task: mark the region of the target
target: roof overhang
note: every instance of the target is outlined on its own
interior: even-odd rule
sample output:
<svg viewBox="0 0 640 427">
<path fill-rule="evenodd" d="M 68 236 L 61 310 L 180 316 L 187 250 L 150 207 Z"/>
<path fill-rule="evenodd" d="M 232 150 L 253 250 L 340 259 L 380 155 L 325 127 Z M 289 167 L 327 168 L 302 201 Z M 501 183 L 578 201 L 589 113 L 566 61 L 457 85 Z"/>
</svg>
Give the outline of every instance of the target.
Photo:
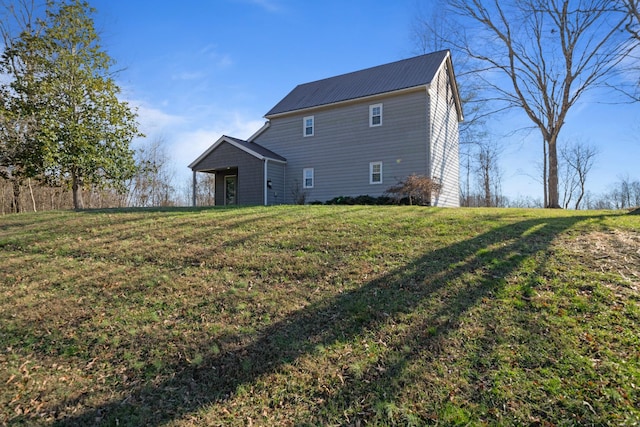
<svg viewBox="0 0 640 427">
<path fill-rule="evenodd" d="M 446 59 L 441 66 L 447 65 L 447 71 L 449 75 L 449 79 L 454 95 L 454 100 L 457 112 L 459 122 L 463 122 L 464 118 L 461 99 L 459 91 L 458 86 L 453 67 L 453 63 L 450 51 L 448 51 L 447 54 Z"/>
<path fill-rule="evenodd" d="M 187 166 L 193 170 L 195 166 L 199 163 L 209 155 L 217 148 L 224 143 L 228 143 L 236 148 L 245 152 L 261 160 L 266 160 L 281 163 L 287 163 L 284 160 L 262 154 L 256 151 L 252 150 L 244 145 L 237 142 L 234 138 L 223 135 L 212 145 L 195 160 Z M 265 128 L 266 124 L 261 130 Z"/>
<path fill-rule="evenodd" d="M 355 98 L 332 103 L 324 104 L 311 107 L 283 112 L 264 116 L 266 118 L 270 120 L 276 118 L 292 115 L 305 114 L 309 112 L 339 106 L 344 106 L 357 103 L 376 100 L 392 96 L 405 94 L 407 93 L 428 90 L 431 85 L 427 84 L 387 92 L 379 93 L 363 97 Z"/>
</svg>

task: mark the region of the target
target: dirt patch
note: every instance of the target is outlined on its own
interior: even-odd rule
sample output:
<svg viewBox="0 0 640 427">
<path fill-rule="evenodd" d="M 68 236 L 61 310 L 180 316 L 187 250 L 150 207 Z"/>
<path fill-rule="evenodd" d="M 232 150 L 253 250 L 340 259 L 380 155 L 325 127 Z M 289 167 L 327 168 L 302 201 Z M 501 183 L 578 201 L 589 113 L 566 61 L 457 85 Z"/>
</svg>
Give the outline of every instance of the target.
<svg viewBox="0 0 640 427">
<path fill-rule="evenodd" d="M 587 265 L 602 272 L 619 275 L 632 291 L 640 292 L 640 232 L 614 230 L 609 232 L 594 231 L 580 236 L 564 243 L 568 249 L 575 251 L 577 256 Z"/>
</svg>

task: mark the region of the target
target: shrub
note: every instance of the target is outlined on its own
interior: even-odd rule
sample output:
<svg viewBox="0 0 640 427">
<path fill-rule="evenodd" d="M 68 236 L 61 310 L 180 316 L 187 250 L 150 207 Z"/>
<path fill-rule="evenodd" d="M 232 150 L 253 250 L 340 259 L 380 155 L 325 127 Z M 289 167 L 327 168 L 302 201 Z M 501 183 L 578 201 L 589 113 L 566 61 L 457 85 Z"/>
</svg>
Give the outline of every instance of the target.
<svg viewBox="0 0 640 427">
<path fill-rule="evenodd" d="M 395 199 L 398 204 L 402 204 L 403 199 L 408 199 L 410 205 L 416 204 L 430 206 L 432 196 L 440 191 L 441 185 L 430 178 L 422 175 L 412 174 L 394 186 L 390 187 L 387 192 L 391 197 Z"/>
</svg>

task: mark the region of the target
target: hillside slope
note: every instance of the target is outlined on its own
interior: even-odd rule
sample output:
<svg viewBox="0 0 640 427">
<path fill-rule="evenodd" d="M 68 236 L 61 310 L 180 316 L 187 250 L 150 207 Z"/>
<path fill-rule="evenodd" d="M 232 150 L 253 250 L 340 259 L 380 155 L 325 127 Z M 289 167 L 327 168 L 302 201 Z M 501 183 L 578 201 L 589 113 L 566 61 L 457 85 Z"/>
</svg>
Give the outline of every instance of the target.
<svg viewBox="0 0 640 427">
<path fill-rule="evenodd" d="M 291 206 L 264 208 L 58 212 L 0 216 L 0 425 L 381 425 L 468 424 L 544 425 L 593 424 L 630 425 L 640 421 L 640 217 L 617 212 L 574 212 L 541 210 L 441 209 L 402 207 Z"/>
</svg>

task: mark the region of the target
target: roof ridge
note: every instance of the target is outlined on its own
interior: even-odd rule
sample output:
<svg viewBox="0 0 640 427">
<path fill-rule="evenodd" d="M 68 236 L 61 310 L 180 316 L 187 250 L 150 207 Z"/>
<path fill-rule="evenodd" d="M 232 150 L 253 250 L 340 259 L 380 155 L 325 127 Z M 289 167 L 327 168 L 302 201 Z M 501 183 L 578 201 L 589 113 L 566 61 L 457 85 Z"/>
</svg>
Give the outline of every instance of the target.
<svg viewBox="0 0 640 427">
<path fill-rule="evenodd" d="M 299 84 L 267 113 L 265 117 L 307 109 L 324 105 L 386 93 L 409 88 L 422 86 L 430 84 L 445 59 L 450 55 L 449 50 L 442 50 L 408 58 L 305 83 Z"/>
<path fill-rule="evenodd" d="M 368 71 L 393 65 L 425 57 L 442 53 L 450 51 L 447 49 L 437 51 L 398 60 L 365 68 L 332 76 L 308 82 L 299 84 L 296 86 L 301 86 L 321 82 L 323 81 L 341 77 Z"/>
</svg>

